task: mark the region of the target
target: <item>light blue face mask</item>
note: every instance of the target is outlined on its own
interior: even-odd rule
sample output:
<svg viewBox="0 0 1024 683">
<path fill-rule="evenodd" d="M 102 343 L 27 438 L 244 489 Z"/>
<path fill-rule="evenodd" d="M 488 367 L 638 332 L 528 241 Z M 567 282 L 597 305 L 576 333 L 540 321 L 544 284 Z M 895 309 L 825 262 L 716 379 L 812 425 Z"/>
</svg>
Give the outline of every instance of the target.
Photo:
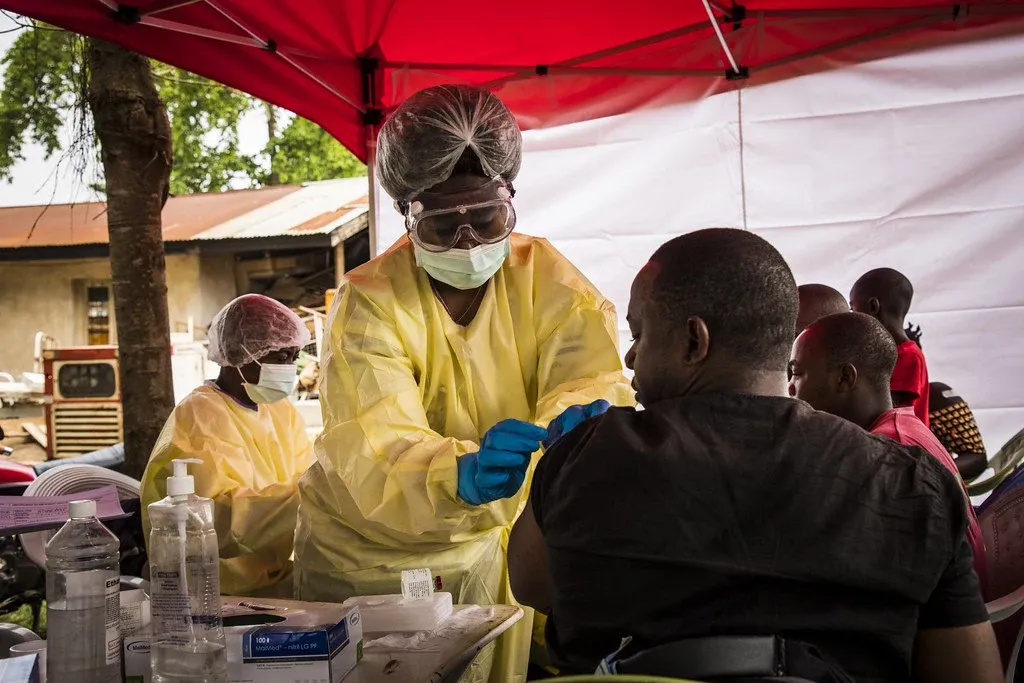
<svg viewBox="0 0 1024 683">
<path fill-rule="evenodd" d="M 424 250 L 414 243 L 414 251 L 417 265 L 425 270 L 430 276 L 439 281 L 461 290 L 475 289 L 486 283 L 500 268 L 510 252 L 510 239 L 493 244 L 476 246 L 471 249 L 451 249 L 447 251 L 436 253 Z"/>
</svg>

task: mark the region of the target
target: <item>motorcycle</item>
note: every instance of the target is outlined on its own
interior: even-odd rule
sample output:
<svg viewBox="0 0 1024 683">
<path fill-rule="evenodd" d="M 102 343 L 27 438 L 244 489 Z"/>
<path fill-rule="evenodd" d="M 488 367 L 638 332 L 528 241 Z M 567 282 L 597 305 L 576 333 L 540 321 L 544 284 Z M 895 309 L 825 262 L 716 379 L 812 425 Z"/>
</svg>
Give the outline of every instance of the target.
<svg viewBox="0 0 1024 683">
<path fill-rule="evenodd" d="M 0 539 L 0 614 L 7 614 L 28 605 L 32 613 L 32 631 L 39 633 L 41 607 L 45 598 L 45 571 L 27 556 L 18 537 L 14 535 L 2 535 Z M 36 478 L 48 470 L 73 464 L 95 465 L 116 471 L 124 464 L 124 451 L 123 444 L 80 456 L 45 462 L 33 467 L 10 460 L 14 450 L 2 444 L 5 435 L 0 427 L 0 496 L 20 496 Z M 147 559 L 140 517 L 141 507 L 138 499 L 122 500 L 122 508 L 133 515 L 126 519 L 110 521 L 106 526 L 121 539 L 121 574 L 128 576 L 140 576 Z"/>
</svg>

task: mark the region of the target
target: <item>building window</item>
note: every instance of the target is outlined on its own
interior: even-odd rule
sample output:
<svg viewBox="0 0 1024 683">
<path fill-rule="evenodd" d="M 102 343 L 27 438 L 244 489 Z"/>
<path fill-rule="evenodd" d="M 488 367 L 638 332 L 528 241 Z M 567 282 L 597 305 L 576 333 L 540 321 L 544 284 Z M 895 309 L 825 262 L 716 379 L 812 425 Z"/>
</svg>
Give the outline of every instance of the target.
<svg viewBox="0 0 1024 683">
<path fill-rule="evenodd" d="M 86 289 L 87 295 L 87 331 L 88 345 L 109 345 L 111 341 L 110 309 L 111 305 L 110 285 L 89 284 Z"/>
</svg>

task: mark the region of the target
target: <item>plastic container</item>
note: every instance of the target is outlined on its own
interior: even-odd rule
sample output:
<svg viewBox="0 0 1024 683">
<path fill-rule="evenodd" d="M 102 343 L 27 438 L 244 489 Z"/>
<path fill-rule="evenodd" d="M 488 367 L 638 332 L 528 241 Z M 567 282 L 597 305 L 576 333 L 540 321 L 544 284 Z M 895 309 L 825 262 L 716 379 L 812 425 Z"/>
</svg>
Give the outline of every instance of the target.
<svg viewBox="0 0 1024 683">
<path fill-rule="evenodd" d="M 343 607 L 358 607 L 362 619 L 364 633 L 433 631 L 446 619 L 451 616 L 453 609 L 452 594 L 443 592 L 433 594 L 426 598 L 408 599 L 401 595 L 361 596 L 348 599 L 343 603 Z"/>
<path fill-rule="evenodd" d="M 69 520 L 46 544 L 47 624 L 48 643 L 62 643 L 47 653 L 47 675 L 49 683 L 107 683 L 121 679 L 121 646 L 119 630 L 119 557 L 120 541 L 95 517 L 96 505 L 93 500 L 70 502 L 69 507 Z"/>
<path fill-rule="evenodd" d="M 39 683 L 45 683 L 47 679 L 46 662 L 46 654 L 47 644 L 45 640 L 36 640 L 15 644 L 10 647 L 10 657 L 35 656 Z"/>
<path fill-rule="evenodd" d="M 187 464 L 194 460 L 174 460 L 173 475 L 167 479 L 167 497 L 148 506 L 151 529 L 149 548 L 151 583 L 151 613 L 153 633 L 151 656 L 153 683 L 225 683 L 227 679 L 225 640 L 222 626 L 219 581 L 219 555 L 212 500 L 195 495 L 194 478 L 187 473 Z"/>
</svg>

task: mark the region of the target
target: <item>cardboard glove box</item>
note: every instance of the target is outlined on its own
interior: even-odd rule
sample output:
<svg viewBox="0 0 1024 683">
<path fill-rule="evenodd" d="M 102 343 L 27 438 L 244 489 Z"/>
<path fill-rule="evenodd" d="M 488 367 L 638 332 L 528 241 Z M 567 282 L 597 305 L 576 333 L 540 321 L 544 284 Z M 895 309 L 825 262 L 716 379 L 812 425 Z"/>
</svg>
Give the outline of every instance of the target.
<svg viewBox="0 0 1024 683">
<path fill-rule="evenodd" d="M 228 683 L 292 683 L 297 680 L 340 682 L 351 672 L 362 657 L 363 625 L 358 609 L 330 603 L 309 603 L 285 600 L 221 597 L 227 655 Z M 131 635 L 125 635 L 123 644 L 126 683 L 149 683 L 152 679 L 150 665 L 150 629 L 146 629 Z"/>
</svg>

